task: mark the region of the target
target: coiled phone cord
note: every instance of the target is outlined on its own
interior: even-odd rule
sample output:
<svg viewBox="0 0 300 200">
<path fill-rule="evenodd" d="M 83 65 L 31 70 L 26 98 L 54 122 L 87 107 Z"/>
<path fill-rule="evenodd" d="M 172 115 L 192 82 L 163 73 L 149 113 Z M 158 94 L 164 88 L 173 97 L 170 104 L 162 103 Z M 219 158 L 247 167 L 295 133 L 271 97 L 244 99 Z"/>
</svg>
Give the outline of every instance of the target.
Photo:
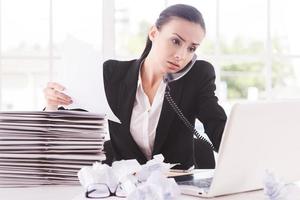
<svg viewBox="0 0 300 200">
<path fill-rule="evenodd" d="M 198 139 L 202 140 L 208 144 L 212 149 L 213 150 L 215 151 L 215 149 L 211 142 L 210 142 L 197 131 L 194 127 L 187 119 L 183 114 L 182 112 L 177 105 L 173 99 L 170 94 L 170 88 L 168 84 L 167 84 L 165 92 L 165 96 L 168 102 L 171 106 L 175 112 L 181 120 L 191 131 L 196 137 Z"/>
</svg>

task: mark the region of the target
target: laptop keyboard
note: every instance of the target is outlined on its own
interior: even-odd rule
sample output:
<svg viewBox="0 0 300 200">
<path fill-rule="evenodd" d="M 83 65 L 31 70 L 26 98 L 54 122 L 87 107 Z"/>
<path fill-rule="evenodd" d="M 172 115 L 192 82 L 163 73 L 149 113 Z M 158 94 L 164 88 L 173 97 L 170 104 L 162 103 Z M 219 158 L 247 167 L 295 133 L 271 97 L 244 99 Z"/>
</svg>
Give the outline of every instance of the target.
<svg viewBox="0 0 300 200">
<path fill-rule="evenodd" d="M 177 184 L 180 185 L 191 185 L 196 186 L 200 188 L 209 188 L 211 184 L 213 178 L 211 176 L 210 178 L 196 179 L 184 181 L 178 181 Z"/>
</svg>

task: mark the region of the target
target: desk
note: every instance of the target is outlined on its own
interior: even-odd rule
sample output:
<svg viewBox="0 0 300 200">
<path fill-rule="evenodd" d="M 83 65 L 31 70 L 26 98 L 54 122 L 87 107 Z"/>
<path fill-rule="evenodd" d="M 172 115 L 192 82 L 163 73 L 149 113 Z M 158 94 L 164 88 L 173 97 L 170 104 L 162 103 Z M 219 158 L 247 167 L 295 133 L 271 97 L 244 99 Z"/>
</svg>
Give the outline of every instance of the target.
<svg viewBox="0 0 300 200">
<path fill-rule="evenodd" d="M 84 189 L 81 185 L 75 186 L 60 185 L 58 186 L 45 186 L 22 188 L 0 188 L 0 199 L 7 200 L 92 200 L 84 197 Z M 259 200 L 266 200 L 263 193 L 263 190 L 254 191 L 237 194 L 218 197 L 212 198 L 204 198 L 182 195 L 178 199 L 189 200 L 199 200 L 203 199 L 210 200 L 245 200 L 249 199 L 254 200 L 252 199 Z M 122 198 L 110 197 L 112 198 L 105 198 L 109 200 L 118 199 Z M 299 187 L 299 194 L 300 192 L 300 181 L 295 183 Z M 206 171 L 208 176 L 211 170 L 203 170 L 204 172 Z M 299 196 L 300 198 L 300 193 Z"/>
<path fill-rule="evenodd" d="M 84 189 L 80 186 L 39 186 L 41 187 L 19 188 L 0 188 L 0 198 L 4 200 L 91 200 L 84 197 Z M 261 200 L 265 200 L 262 189 L 258 191 L 256 191 L 226 196 L 213 198 L 208 200 L 245 200 L 250 199 Z M 190 200 L 208 199 L 202 198 L 182 195 L 179 199 Z M 111 197 L 106 199 L 112 200 L 116 198 Z"/>
</svg>

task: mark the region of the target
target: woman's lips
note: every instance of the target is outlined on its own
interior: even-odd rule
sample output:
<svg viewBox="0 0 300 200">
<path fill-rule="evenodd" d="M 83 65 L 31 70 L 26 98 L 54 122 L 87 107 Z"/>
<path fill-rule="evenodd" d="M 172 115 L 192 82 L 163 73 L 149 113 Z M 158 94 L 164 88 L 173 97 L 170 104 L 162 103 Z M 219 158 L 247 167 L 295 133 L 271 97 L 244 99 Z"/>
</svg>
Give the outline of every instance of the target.
<svg viewBox="0 0 300 200">
<path fill-rule="evenodd" d="M 181 68 L 180 67 L 179 65 L 169 61 L 167 61 L 170 65 L 171 68 L 176 70 L 177 69 Z"/>
</svg>

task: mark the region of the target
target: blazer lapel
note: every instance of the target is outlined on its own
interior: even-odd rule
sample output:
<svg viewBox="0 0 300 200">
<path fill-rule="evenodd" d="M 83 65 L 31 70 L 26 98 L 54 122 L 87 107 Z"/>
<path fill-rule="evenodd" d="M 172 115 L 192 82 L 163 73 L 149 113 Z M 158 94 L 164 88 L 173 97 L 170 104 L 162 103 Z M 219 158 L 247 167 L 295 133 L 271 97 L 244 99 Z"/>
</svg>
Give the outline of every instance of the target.
<svg viewBox="0 0 300 200">
<path fill-rule="evenodd" d="M 132 111 L 136 94 L 137 85 L 139 69 L 140 62 L 138 60 L 134 62 L 133 66 L 129 67 L 129 69 L 127 73 L 123 83 L 120 85 L 120 89 L 118 102 L 118 106 L 120 109 L 120 116 L 122 124 L 126 125 L 129 128 Z"/>
<path fill-rule="evenodd" d="M 176 115 L 175 111 L 173 109 L 168 102 L 165 97 L 164 100 L 160 117 L 157 127 L 153 151 L 153 155 L 157 154 L 161 152 L 161 148 L 165 141 L 168 135 L 168 133 L 171 128 L 170 126 Z M 183 85 L 184 84 L 180 84 L 179 81 L 175 81 L 177 82 L 169 83 L 171 96 L 176 103 L 178 105 L 180 101 L 182 94 L 181 96 Z"/>
<path fill-rule="evenodd" d="M 128 141 L 128 149 L 129 149 L 134 152 L 135 155 L 139 155 L 137 159 L 138 159 L 138 161 L 146 160 L 146 158 L 134 140 L 130 132 L 130 124 L 132 112 L 136 94 L 139 71 L 139 69 L 141 60 L 136 60 L 133 65 L 134 66 L 129 67 L 129 69 L 125 78 L 124 79 L 124 83 L 120 85 L 119 95 L 118 102 L 118 108 L 120 108 L 120 119 L 123 127 L 125 131 L 123 135 L 122 134 L 124 140 Z"/>
</svg>

